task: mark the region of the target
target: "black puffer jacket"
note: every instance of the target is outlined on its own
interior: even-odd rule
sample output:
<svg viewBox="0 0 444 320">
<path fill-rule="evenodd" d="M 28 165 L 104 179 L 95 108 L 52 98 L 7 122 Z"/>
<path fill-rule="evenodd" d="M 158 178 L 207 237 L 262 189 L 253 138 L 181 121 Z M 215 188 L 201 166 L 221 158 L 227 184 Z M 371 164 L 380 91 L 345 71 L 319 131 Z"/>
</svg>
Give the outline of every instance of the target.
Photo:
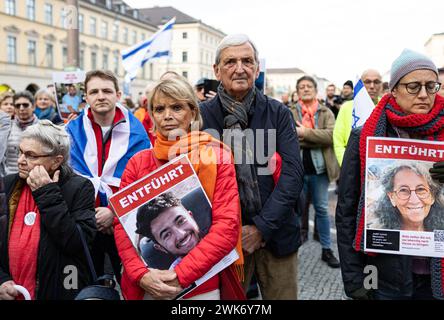
<svg viewBox="0 0 444 320">
<path fill-rule="evenodd" d="M 94 188 L 91 182 L 87 179 L 70 172 L 61 173 L 60 181 L 56 183 L 51 183 L 36 190 L 32 193 L 41 215 L 41 230 L 37 266 L 37 275 L 38 287 L 36 291 L 36 300 L 62 300 L 73 299 L 81 288 L 90 283 L 90 274 L 79 233 L 76 224 L 80 226 L 88 243 L 92 242 L 96 233 Z M 7 211 L 0 217 L 0 284 L 12 279 L 9 273 L 8 246 L 8 232 L 9 212 Z M 76 266 L 78 273 L 78 290 L 64 288 L 64 279 L 74 274 L 64 269 L 68 266 Z M 7 203 L 19 179 L 18 174 L 6 176 L 4 181 Z"/>
<path fill-rule="evenodd" d="M 361 178 L 360 167 L 359 144 L 361 132 L 361 128 L 352 130 L 344 157 L 339 183 L 338 201 L 336 211 L 336 222 L 338 245 L 341 265 L 341 269 L 345 292 L 349 295 L 356 290 L 363 287 L 364 279 L 367 275 L 363 273 L 366 265 L 372 265 L 377 267 L 378 273 L 378 288 L 390 292 L 394 295 L 413 295 L 412 260 L 411 256 L 387 254 L 378 254 L 374 256 L 369 256 L 357 251 L 353 248 L 353 241 L 356 234 L 358 206 L 360 195 Z M 397 137 L 393 129 L 388 125 L 387 132 L 387 137 Z"/>
</svg>

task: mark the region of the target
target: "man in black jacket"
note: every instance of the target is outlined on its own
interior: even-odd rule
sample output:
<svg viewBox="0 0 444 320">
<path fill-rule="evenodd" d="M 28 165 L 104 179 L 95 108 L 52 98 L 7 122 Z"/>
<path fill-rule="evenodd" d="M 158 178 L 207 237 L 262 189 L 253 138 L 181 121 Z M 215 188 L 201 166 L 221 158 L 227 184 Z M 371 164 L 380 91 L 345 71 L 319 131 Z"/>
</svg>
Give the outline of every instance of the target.
<svg viewBox="0 0 444 320">
<path fill-rule="evenodd" d="M 245 257 L 245 274 L 244 289 L 247 288 L 254 271 L 264 299 L 297 299 L 297 251 L 300 244 L 300 234 L 298 218 L 293 210 L 303 186 L 303 170 L 299 154 L 299 146 L 296 134 L 296 129 L 289 109 L 281 103 L 266 96 L 255 88 L 255 80 L 259 74 L 259 66 L 258 53 L 254 45 L 246 35 L 239 34 L 226 36 L 217 47 L 216 60 L 213 67 L 217 79 L 221 82 L 216 97 L 201 104 L 201 111 L 204 122 L 204 129 L 231 147 L 234 155 L 242 212 L 242 245 Z M 270 169 L 270 159 L 276 152 L 282 158 L 279 178 Z"/>
</svg>

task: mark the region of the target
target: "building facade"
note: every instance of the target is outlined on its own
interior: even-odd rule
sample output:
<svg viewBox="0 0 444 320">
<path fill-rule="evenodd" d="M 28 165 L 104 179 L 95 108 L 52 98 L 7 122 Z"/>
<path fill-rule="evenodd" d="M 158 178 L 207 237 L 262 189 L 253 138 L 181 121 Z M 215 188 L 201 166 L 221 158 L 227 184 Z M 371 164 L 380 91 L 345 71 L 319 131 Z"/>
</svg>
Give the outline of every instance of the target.
<svg viewBox="0 0 444 320">
<path fill-rule="evenodd" d="M 441 68 L 444 67 L 444 32 L 442 33 L 438 33 L 431 36 L 425 44 L 425 51 L 428 56 L 432 59 L 437 66 Z"/>
<path fill-rule="evenodd" d="M 0 84 L 5 84 L 17 91 L 27 89 L 35 92 L 39 88 L 45 87 L 52 82 L 52 72 L 57 71 L 63 71 L 67 64 L 67 28 L 72 26 L 72 13 L 63 0 L 0 0 L 0 40 L 6 44 L 6 50 L 0 50 Z M 138 10 L 129 8 L 123 1 L 109 0 L 79 0 L 78 24 L 80 48 L 79 49 L 79 64 L 81 70 L 104 69 L 112 70 L 119 78 L 123 84 L 124 72 L 121 62 L 120 50 L 146 39 L 156 32 L 157 27 L 144 20 Z M 154 69 L 152 64 L 146 64 L 136 80 L 131 83 L 131 92 L 134 98 L 138 92 L 143 92 L 148 83 L 154 80 Z"/>
<path fill-rule="evenodd" d="M 215 55 L 217 46 L 225 35 L 222 31 L 216 29 L 172 7 L 152 7 L 154 8 L 140 9 L 141 13 L 150 24 L 160 26 L 166 23 L 174 17 L 176 17 L 176 22 L 173 28 L 172 51 L 172 55 L 170 59 L 164 59 L 160 60 L 154 64 L 154 76 L 158 78 L 162 74 L 168 70 L 174 71 L 185 77 L 193 84 L 199 79 L 203 77 L 214 79 L 213 65 L 215 61 Z"/>
<path fill-rule="evenodd" d="M 306 73 L 298 68 L 267 68 L 266 71 L 266 81 L 267 93 L 271 96 L 279 100 L 283 94 L 290 94 L 296 90 L 296 81 Z"/>
</svg>

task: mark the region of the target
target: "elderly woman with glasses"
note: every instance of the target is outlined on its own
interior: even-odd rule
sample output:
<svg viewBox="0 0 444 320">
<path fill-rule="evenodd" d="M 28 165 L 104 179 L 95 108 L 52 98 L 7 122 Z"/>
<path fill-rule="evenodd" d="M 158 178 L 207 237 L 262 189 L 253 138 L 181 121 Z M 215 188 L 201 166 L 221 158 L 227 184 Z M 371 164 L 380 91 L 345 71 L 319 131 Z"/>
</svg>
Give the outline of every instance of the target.
<svg viewBox="0 0 444 320">
<path fill-rule="evenodd" d="M 6 215 L 0 216 L 0 300 L 22 299 L 15 285 L 20 285 L 28 291 L 33 300 L 73 299 L 80 290 L 89 283 L 89 271 L 80 232 L 82 232 L 87 243 L 91 243 L 96 231 L 94 187 L 89 180 L 73 173 L 68 164 L 70 149 L 70 138 L 63 128 L 53 125 L 48 119 L 27 128 L 20 139 L 18 164 L 19 173 L 4 177 L 6 199 L 8 208 Z"/>
<path fill-rule="evenodd" d="M 33 95 L 27 91 L 23 91 L 15 94 L 13 98 L 13 102 L 15 110 L 15 117 L 12 122 L 6 144 L 6 151 L 1 165 L 0 172 L 4 172 L 6 175 L 16 173 L 18 172 L 17 162 L 19 155 L 19 142 L 24 131 L 30 126 L 37 123 L 39 120 L 34 113 L 35 108 Z"/>
<path fill-rule="evenodd" d="M 353 130 L 345 154 L 340 179 L 338 200 L 336 212 L 336 223 L 342 275 L 346 295 L 356 299 L 368 299 L 372 297 L 379 299 L 423 299 L 444 298 L 444 286 L 440 285 L 444 280 L 444 260 L 436 258 L 421 258 L 413 256 L 386 254 L 376 254 L 368 255 L 364 252 L 365 196 L 366 140 L 370 136 L 444 141 L 444 98 L 436 94 L 440 88 L 437 68 L 429 58 L 419 53 L 405 49 L 392 65 L 389 86 L 391 91 L 384 96 L 375 108 L 364 126 Z M 364 269 L 366 265 L 376 266 L 378 271 L 378 288 L 371 290 L 364 287 Z M 396 188 L 391 190 L 393 198 L 397 195 L 403 198 L 403 192 Z M 422 190 L 412 186 L 409 191 L 415 189 L 415 196 L 424 196 Z M 440 172 L 431 175 L 439 184 Z"/>
<path fill-rule="evenodd" d="M 425 231 L 444 230 L 444 196 L 440 184 L 432 180 L 427 169 L 422 164 L 401 163 L 389 168 L 385 173 L 381 180 L 384 192 L 381 198 L 377 201 L 374 214 L 376 218 L 377 222 L 368 227 L 379 229 L 404 230 L 413 231 Z"/>
</svg>

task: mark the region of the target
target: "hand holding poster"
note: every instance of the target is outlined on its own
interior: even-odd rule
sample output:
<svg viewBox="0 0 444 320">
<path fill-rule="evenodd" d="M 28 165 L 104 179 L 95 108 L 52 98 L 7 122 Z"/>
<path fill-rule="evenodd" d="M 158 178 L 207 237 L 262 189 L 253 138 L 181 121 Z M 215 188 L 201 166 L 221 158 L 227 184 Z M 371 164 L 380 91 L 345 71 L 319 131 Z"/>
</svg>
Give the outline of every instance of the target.
<svg viewBox="0 0 444 320">
<path fill-rule="evenodd" d="M 433 257 L 444 257 L 444 195 L 442 185 L 432 180 L 428 171 L 436 160 L 444 158 L 444 144 L 440 142 L 435 142 L 419 140 L 368 137 L 367 142 L 365 217 L 365 251 L 373 252 Z"/>
<path fill-rule="evenodd" d="M 212 210 L 211 205 L 187 156 L 183 155 L 171 161 L 150 174 L 128 186 L 112 196 L 109 200 L 114 211 L 137 252 L 148 267 L 163 270 L 172 270 L 188 253 L 194 249 L 208 232 L 211 225 Z M 237 252 L 233 250 L 202 277 L 196 281 L 191 287 L 185 289 L 178 298 L 205 282 L 238 259 Z"/>
</svg>

